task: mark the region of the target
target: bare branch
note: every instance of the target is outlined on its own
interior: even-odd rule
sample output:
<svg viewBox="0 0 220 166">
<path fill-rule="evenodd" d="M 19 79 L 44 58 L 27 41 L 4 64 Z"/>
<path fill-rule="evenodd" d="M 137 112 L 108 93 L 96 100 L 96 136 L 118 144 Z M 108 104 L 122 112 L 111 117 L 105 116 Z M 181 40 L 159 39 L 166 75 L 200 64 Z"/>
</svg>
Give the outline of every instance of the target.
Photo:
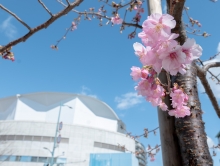
<svg viewBox="0 0 220 166">
<path fill-rule="evenodd" d="M 217 77 L 220 75 L 216 76 L 211 72 L 212 71 L 206 70 L 210 75 L 216 79 L 218 83 L 220 83 L 220 79 Z M 198 61 L 202 64 L 200 65 L 205 66 L 203 62 L 203 60 L 202 62 L 199 58 Z M 218 52 L 217 54 L 212 57 L 214 57 L 218 56 L 219 54 Z M 213 59 L 214 58 L 212 58 L 212 59 Z"/>
<path fill-rule="evenodd" d="M 38 1 L 48 13 L 52 16 L 54 15 L 49 11 L 49 10 L 44 4 L 41 0 L 38 0 Z"/>
<path fill-rule="evenodd" d="M 78 11 L 73 9 L 72 11 L 80 15 L 89 15 L 98 17 L 107 19 L 107 20 L 111 21 L 111 18 L 105 15 L 103 15 L 99 13 L 94 12 L 90 12 L 84 11 L 86 12 L 80 12 Z M 142 29 L 142 26 L 138 24 L 130 23 L 123 22 L 122 25 L 131 26 L 136 27 Z M 65 7 L 67 7 L 66 3 L 65 5 L 61 0 L 58 0 L 59 3 Z"/>
<path fill-rule="evenodd" d="M 215 97 L 213 92 L 206 78 L 207 70 L 204 70 L 204 68 L 200 68 L 199 66 L 196 66 L 197 70 L 197 75 L 201 81 L 201 82 L 205 89 L 205 91 L 210 99 L 213 106 L 219 118 L 220 118 L 220 108 L 217 101 L 216 97 Z"/>
<path fill-rule="evenodd" d="M 55 21 L 72 10 L 73 8 L 77 6 L 84 1 L 82 0 L 74 0 L 76 1 L 72 3 L 67 7 L 63 10 L 52 16 L 52 17 L 42 24 L 30 30 L 30 32 L 29 32 L 25 35 L 9 43 L 0 49 L 0 52 L 3 52 L 12 46 L 13 46 L 21 42 L 25 42 L 28 38 L 37 32 L 43 29 L 43 28 L 47 28 L 50 25 Z"/>
<path fill-rule="evenodd" d="M 31 27 L 29 26 L 23 21 L 15 14 L 8 9 L 4 7 L 4 6 L 0 4 L 0 8 L 1 8 L 7 12 L 11 15 L 16 19 L 28 29 L 31 31 Z"/>
<path fill-rule="evenodd" d="M 209 68 L 218 67 L 220 67 L 220 62 L 213 62 L 206 64 L 203 68 L 203 70 L 207 71 Z"/>
<path fill-rule="evenodd" d="M 70 4 L 69 0 L 66 0 L 67 4 L 70 5 Z"/>
</svg>

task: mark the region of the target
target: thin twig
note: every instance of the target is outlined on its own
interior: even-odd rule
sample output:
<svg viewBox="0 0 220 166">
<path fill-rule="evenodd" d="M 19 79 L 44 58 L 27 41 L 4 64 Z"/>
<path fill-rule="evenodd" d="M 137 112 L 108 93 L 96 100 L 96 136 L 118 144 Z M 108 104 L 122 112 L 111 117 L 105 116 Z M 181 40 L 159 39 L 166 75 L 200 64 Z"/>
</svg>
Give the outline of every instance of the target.
<svg viewBox="0 0 220 166">
<path fill-rule="evenodd" d="M 23 21 L 15 14 L 8 9 L 4 7 L 4 6 L 0 4 L 0 8 L 1 8 L 7 12 L 11 15 L 16 19 L 28 29 L 31 31 L 31 27 L 29 26 Z"/>
<path fill-rule="evenodd" d="M 109 17 L 105 15 L 99 14 L 101 13 L 91 12 L 85 12 L 87 11 L 83 12 L 80 12 L 74 9 L 72 11 L 80 15 L 89 15 L 96 16 L 102 18 L 104 18 L 110 21 L 111 21 L 111 17 Z M 142 26 L 138 24 L 130 23 L 123 22 L 122 24 L 127 26 L 131 26 L 136 27 L 140 29 L 142 29 Z M 61 0 L 58 0 L 59 3 L 65 7 L 67 7 L 66 3 L 65 5 Z"/>
<path fill-rule="evenodd" d="M 38 1 L 48 13 L 52 16 L 54 15 L 49 11 L 49 10 L 44 4 L 41 0 L 38 0 Z"/>
<path fill-rule="evenodd" d="M 63 10 L 54 15 L 49 19 L 45 22 L 39 25 L 34 28 L 29 32 L 25 35 L 11 42 L 4 46 L 0 49 L 0 52 L 3 52 L 12 46 L 13 46 L 21 42 L 24 42 L 25 41 L 31 36 L 37 32 L 43 29 L 43 28 L 47 28 L 50 25 L 55 21 L 61 17 L 65 15 L 69 12 L 75 7 L 79 5 L 84 1 L 82 0 L 74 0 L 76 1 L 72 3 L 67 7 Z"/>
<path fill-rule="evenodd" d="M 66 0 L 67 4 L 70 5 L 70 4 L 69 0 Z"/>
<path fill-rule="evenodd" d="M 72 24 L 66 31 L 63 37 L 58 40 L 55 46 L 57 49 L 57 47 L 61 41 L 65 39 L 68 33 L 72 28 Z"/>
</svg>

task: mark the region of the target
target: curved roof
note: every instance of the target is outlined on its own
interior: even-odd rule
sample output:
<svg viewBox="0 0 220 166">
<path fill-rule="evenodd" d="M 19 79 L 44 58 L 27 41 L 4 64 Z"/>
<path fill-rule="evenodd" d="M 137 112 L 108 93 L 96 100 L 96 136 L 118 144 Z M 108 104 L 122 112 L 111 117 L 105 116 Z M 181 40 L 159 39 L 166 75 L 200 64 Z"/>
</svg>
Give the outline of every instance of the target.
<svg viewBox="0 0 220 166">
<path fill-rule="evenodd" d="M 119 120 L 118 116 L 116 114 L 110 106 L 109 106 L 105 103 L 93 97 L 88 96 L 84 95 L 71 93 L 53 92 L 36 92 L 38 93 L 21 94 L 14 96 L 0 99 L 0 115 L 1 117 L 1 113 L 5 112 L 9 107 L 12 107 L 12 105 L 17 103 L 18 99 L 27 105 L 29 105 L 34 102 L 38 104 L 45 108 L 45 110 L 40 110 L 43 111 L 47 111 L 46 108 L 56 106 L 57 108 L 57 104 L 69 102 L 68 101 L 79 99 L 76 101 L 79 101 L 97 116 L 114 120 Z"/>
</svg>

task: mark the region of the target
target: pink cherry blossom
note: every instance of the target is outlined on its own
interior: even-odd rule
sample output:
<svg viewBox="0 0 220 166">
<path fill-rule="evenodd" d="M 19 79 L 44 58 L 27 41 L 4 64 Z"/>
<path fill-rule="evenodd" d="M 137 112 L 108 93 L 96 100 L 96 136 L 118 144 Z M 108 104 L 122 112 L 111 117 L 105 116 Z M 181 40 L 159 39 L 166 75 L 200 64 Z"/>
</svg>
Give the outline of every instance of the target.
<svg viewBox="0 0 220 166">
<path fill-rule="evenodd" d="M 77 26 L 75 22 L 72 22 L 72 26 L 71 30 L 73 31 L 78 28 L 77 27 Z"/>
<path fill-rule="evenodd" d="M 182 52 L 182 50 L 181 46 L 177 46 L 174 48 L 169 48 L 169 51 L 166 52 L 161 54 L 160 57 L 161 60 L 162 58 L 162 66 L 166 71 L 170 72 L 171 75 L 176 75 L 180 68 L 184 66 L 181 65 L 185 62 L 186 55 Z"/>
<path fill-rule="evenodd" d="M 133 66 L 131 69 L 132 71 L 130 75 L 132 76 L 133 80 L 137 81 L 138 80 L 141 78 L 141 69 L 138 67 Z"/>
<path fill-rule="evenodd" d="M 186 62 L 187 64 L 191 63 L 194 59 L 198 59 L 202 54 L 202 50 L 203 51 L 201 47 L 200 45 L 199 47 L 198 43 L 197 45 L 194 39 L 192 39 L 188 38 L 185 43 L 184 43 L 182 47 L 182 51 L 186 54 Z"/>
<path fill-rule="evenodd" d="M 155 159 L 154 155 L 149 156 L 151 157 L 150 160 L 151 162 L 155 161 Z"/>
<path fill-rule="evenodd" d="M 133 9 L 137 11 L 139 13 L 144 13 L 144 8 L 142 8 L 138 6 L 134 6 L 134 8 Z"/>
<path fill-rule="evenodd" d="M 177 108 L 169 111 L 168 114 L 171 116 L 175 116 L 177 118 L 184 118 L 182 117 L 188 116 L 192 113 L 190 113 L 190 108 L 186 106 L 182 106 L 182 107 Z"/>
<path fill-rule="evenodd" d="M 156 52 L 160 53 L 158 54 L 163 53 L 167 51 L 171 48 L 175 48 L 178 44 L 177 41 L 173 40 L 175 39 L 180 35 L 178 34 L 173 33 L 163 41 L 156 42 L 158 43 L 157 46 L 158 51 Z"/>
<path fill-rule="evenodd" d="M 167 111 L 168 107 L 164 102 L 161 102 L 159 105 L 159 107 L 162 109 L 160 110 Z"/>
<path fill-rule="evenodd" d="M 149 34 L 147 34 L 143 31 L 139 33 L 138 32 L 138 37 L 141 38 L 142 41 L 145 46 L 147 46 L 154 47 L 157 43 L 158 42 L 153 40 L 147 35 Z"/>
<path fill-rule="evenodd" d="M 114 24 L 120 24 L 124 21 L 118 16 L 120 15 L 116 14 L 115 17 L 111 17 L 111 22 Z"/>
<path fill-rule="evenodd" d="M 151 88 L 151 83 L 147 82 L 149 81 L 145 79 L 143 79 L 137 84 L 139 85 L 135 86 L 135 90 L 137 90 L 138 94 L 138 95 L 147 96 L 147 95 L 149 92 L 150 86 Z"/>
<path fill-rule="evenodd" d="M 146 79 L 149 77 L 149 74 L 148 70 L 144 69 L 142 69 L 141 72 L 141 78 Z"/>
<path fill-rule="evenodd" d="M 161 14 L 156 13 L 149 16 L 148 15 L 148 19 L 144 21 L 142 27 L 143 27 L 143 31 L 151 37 L 152 39 L 159 40 L 166 38 L 171 34 L 171 29 L 175 27 L 176 23 L 176 22 L 172 16 L 168 14 L 161 15 Z"/>
<path fill-rule="evenodd" d="M 181 89 L 177 89 L 175 90 L 172 92 L 171 92 L 170 96 L 172 99 L 172 104 L 174 108 L 178 107 L 182 107 L 182 105 L 186 105 L 186 103 L 188 99 L 187 93 L 186 95 Z"/>
<path fill-rule="evenodd" d="M 162 61 L 159 57 L 159 55 L 157 51 L 157 49 L 152 49 L 150 50 L 147 51 L 147 54 L 144 55 L 140 60 L 143 65 L 147 65 L 152 66 L 154 70 L 158 73 L 161 71 L 162 67 Z"/>
<path fill-rule="evenodd" d="M 133 44 L 133 47 L 135 51 L 135 54 L 140 58 L 146 54 L 146 48 L 140 43 L 137 42 Z"/>
</svg>

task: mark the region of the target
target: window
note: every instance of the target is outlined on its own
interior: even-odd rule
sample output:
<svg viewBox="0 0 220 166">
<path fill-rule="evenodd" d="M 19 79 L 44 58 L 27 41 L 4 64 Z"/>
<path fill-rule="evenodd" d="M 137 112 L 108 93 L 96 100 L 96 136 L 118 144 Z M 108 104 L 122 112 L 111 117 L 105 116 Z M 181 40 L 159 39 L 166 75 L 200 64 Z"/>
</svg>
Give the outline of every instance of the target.
<svg viewBox="0 0 220 166">
<path fill-rule="evenodd" d="M 15 139 L 15 135 L 8 135 L 7 140 L 14 140 Z"/>
<path fill-rule="evenodd" d="M 102 143 L 102 148 L 109 149 L 109 144 Z"/>
<path fill-rule="evenodd" d="M 7 161 L 9 157 L 10 156 L 5 155 L 1 155 L 3 156 L 0 156 L 0 161 Z"/>
<path fill-rule="evenodd" d="M 25 136 L 24 139 L 26 141 L 32 141 L 32 136 Z"/>
<path fill-rule="evenodd" d="M 16 161 L 16 156 L 10 156 L 9 160 L 7 161 Z"/>
<path fill-rule="evenodd" d="M 58 164 L 62 163 L 66 163 L 66 158 L 57 158 L 56 163 Z"/>
<path fill-rule="evenodd" d="M 16 156 L 15 162 L 16 161 L 20 161 L 21 160 L 21 156 Z"/>
<path fill-rule="evenodd" d="M 38 159 L 38 163 L 39 162 L 45 163 L 48 162 L 48 158 L 46 157 L 39 157 Z"/>
<path fill-rule="evenodd" d="M 34 136 L 33 141 L 41 141 L 41 136 Z"/>
<path fill-rule="evenodd" d="M 102 143 L 96 142 L 94 142 L 94 146 L 96 147 L 100 147 L 101 148 L 102 147 Z"/>
<path fill-rule="evenodd" d="M 45 142 L 51 142 L 51 137 L 42 137 L 42 141 Z"/>
<path fill-rule="evenodd" d="M 62 143 L 67 143 L 68 145 L 69 141 L 69 138 L 62 138 L 61 144 Z"/>
<path fill-rule="evenodd" d="M 31 162 L 37 162 L 38 161 L 38 157 L 31 157 Z"/>
<path fill-rule="evenodd" d="M 0 140 L 2 141 L 6 141 L 7 137 L 6 135 L 1 135 Z"/>
<path fill-rule="evenodd" d="M 20 161 L 23 162 L 31 162 L 31 156 L 21 156 L 21 157 Z"/>
<path fill-rule="evenodd" d="M 15 141 L 16 140 L 21 140 L 22 141 L 24 136 L 22 135 L 16 135 Z"/>
</svg>

